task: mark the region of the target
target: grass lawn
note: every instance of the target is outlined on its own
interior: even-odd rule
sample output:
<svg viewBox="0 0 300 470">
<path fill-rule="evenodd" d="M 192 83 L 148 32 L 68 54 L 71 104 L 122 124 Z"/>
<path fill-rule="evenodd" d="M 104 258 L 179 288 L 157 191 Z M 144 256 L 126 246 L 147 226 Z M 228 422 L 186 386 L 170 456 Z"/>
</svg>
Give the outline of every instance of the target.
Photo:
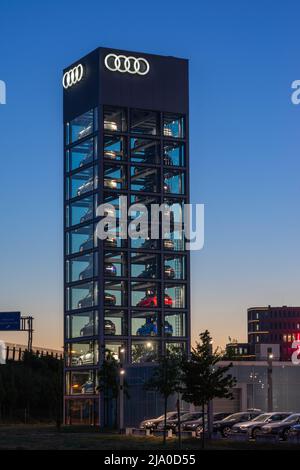
<svg viewBox="0 0 300 470">
<path fill-rule="evenodd" d="M 72 449 L 87 450 L 153 450 L 174 450 L 178 449 L 178 443 L 176 438 L 168 439 L 166 447 L 163 446 L 161 437 L 141 437 L 121 436 L 117 434 L 100 433 L 95 430 L 80 428 L 70 428 L 64 427 L 58 432 L 54 426 L 28 425 L 16 425 L 6 426 L 0 426 L 0 449 L 39 450 L 68 450 Z M 264 449 L 275 450 L 279 449 L 284 450 L 295 450 L 300 448 L 297 446 L 286 443 L 273 444 L 255 444 L 255 442 L 232 442 L 224 440 L 207 442 L 206 448 L 212 450 L 255 450 Z M 199 439 L 184 439 L 182 445 L 182 450 L 201 450 L 201 444 Z"/>
</svg>

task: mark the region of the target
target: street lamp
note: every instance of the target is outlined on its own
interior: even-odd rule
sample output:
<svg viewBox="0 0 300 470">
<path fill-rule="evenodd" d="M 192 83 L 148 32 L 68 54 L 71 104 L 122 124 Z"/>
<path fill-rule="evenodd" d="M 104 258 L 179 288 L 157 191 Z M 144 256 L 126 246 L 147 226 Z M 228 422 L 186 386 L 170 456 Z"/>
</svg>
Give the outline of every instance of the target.
<svg viewBox="0 0 300 470">
<path fill-rule="evenodd" d="M 254 410 L 255 406 L 255 381 L 257 380 L 258 376 L 258 374 L 254 371 L 254 367 L 252 371 L 249 376 L 249 377 L 252 383 L 252 407 Z"/>
<path fill-rule="evenodd" d="M 124 381 L 125 369 L 123 368 L 123 364 L 125 356 L 126 351 L 124 347 L 120 347 L 119 350 L 119 430 L 121 433 L 124 427 Z"/>
<path fill-rule="evenodd" d="M 273 361 L 274 355 L 272 352 L 271 348 L 268 348 L 268 357 L 267 361 L 268 365 L 267 370 L 267 374 L 268 394 L 268 412 L 272 412 L 273 410 L 273 382 L 272 378 L 273 368 Z"/>
</svg>

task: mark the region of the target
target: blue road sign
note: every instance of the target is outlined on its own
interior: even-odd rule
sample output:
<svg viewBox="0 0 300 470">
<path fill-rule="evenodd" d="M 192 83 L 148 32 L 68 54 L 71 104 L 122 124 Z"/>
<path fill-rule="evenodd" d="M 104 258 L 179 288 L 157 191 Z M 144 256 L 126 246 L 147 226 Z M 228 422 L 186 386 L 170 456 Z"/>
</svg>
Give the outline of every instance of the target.
<svg viewBox="0 0 300 470">
<path fill-rule="evenodd" d="M 0 331 L 19 331 L 21 327 L 21 313 L 19 312 L 0 312 Z"/>
</svg>

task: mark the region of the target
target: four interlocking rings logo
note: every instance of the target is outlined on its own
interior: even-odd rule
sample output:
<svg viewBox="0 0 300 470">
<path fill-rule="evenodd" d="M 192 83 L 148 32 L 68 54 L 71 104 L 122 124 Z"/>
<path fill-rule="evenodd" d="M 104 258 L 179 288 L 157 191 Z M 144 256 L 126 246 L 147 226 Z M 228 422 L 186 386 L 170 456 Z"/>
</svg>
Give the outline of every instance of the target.
<svg viewBox="0 0 300 470">
<path fill-rule="evenodd" d="M 63 76 L 62 83 L 64 88 L 67 89 L 72 86 L 79 82 L 83 77 L 84 71 L 83 65 L 82 64 L 78 64 L 78 65 L 66 72 Z"/>
<path fill-rule="evenodd" d="M 140 57 L 138 58 L 131 56 L 127 57 L 123 55 L 109 54 L 105 57 L 104 62 L 107 69 L 115 72 L 117 71 L 123 73 L 127 72 L 131 74 L 146 75 L 149 71 L 150 67 L 149 62 L 145 59 Z"/>
</svg>

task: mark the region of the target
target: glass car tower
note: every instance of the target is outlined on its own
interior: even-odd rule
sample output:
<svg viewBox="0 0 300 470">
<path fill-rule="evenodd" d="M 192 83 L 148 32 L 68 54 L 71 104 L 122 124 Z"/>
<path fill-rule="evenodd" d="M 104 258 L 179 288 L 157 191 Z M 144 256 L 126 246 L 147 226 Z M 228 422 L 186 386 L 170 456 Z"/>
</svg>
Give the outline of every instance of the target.
<svg viewBox="0 0 300 470">
<path fill-rule="evenodd" d="M 104 202 L 110 203 L 120 217 L 119 196 L 125 197 L 128 207 L 141 202 L 150 211 L 151 204 L 176 204 L 180 207 L 189 202 L 188 87 L 188 62 L 184 59 L 102 48 L 98 48 L 63 71 L 64 123 L 64 333 L 65 359 L 65 423 L 72 424 L 108 425 L 114 412 L 107 409 L 104 393 L 98 390 L 98 372 L 106 355 L 110 354 L 121 364 L 130 388 L 130 400 L 125 399 L 124 410 L 125 424 L 135 425 L 141 419 L 148 415 L 161 413 L 162 404 L 160 398 L 143 389 L 143 383 L 149 376 L 158 357 L 174 345 L 188 352 L 190 345 L 190 263 L 182 229 L 176 225 L 176 211 L 172 214 L 170 230 L 165 238 L 152 239 L 150 235 L 144 238 L 120 239 L 119 226 L 110 231 L 106 240 L 99 240 L 96 235 L 97 207 Z M 127 219 L 129 224 L 137 216 L 139 211 L 135 209 Z"/>
</svg>

